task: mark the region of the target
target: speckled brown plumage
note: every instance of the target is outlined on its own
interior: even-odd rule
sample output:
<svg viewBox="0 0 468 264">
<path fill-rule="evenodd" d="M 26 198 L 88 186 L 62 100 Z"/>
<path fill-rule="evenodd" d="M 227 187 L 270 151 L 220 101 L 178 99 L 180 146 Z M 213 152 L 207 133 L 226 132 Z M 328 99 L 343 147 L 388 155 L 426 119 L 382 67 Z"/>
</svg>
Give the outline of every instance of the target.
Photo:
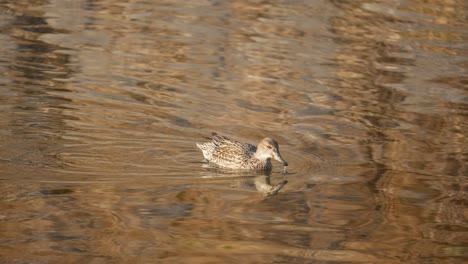
<svg viewBox="0 0 468 264">
<path fill-rule="evenodd" d="M 264 169 L 268 170 L 272 168 L 271 158 L 275 159 L 287 166 L 287 162 L 280 155 L 278 143 L 270 138 L 266 138 L 260 141 L 257 148 L 253 145 L 232 140 L 226 137 L 217 135 L 216 133 L 212 133 L 212 142 L 201 143 L 197 143 L 198 148 L 200 148 L 206 160 L 221 167 L 235 169 L 244 169 L 259 170 Z"/>
</svg>

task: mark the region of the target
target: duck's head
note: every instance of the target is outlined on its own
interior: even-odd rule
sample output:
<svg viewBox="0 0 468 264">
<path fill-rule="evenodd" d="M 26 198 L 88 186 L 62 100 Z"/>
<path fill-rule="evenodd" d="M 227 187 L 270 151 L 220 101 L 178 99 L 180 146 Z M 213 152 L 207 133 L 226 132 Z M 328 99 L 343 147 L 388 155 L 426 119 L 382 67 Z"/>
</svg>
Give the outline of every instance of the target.
<svg viewBox="0 0 468 264">
<path fill-rule="evenodd" d="M 288 163 L 281 157 L 278 144 L 276 141 L 270 138 L 263 138 L 265 139 L 261 140 L 257 147 L 257 150 L 255 154 L 256 158 L 257 158 L 261 160 L 266 160 L 270 158 L 273 158 L 283 164 L 283 166 L 288 166 Z"/>
</svg>

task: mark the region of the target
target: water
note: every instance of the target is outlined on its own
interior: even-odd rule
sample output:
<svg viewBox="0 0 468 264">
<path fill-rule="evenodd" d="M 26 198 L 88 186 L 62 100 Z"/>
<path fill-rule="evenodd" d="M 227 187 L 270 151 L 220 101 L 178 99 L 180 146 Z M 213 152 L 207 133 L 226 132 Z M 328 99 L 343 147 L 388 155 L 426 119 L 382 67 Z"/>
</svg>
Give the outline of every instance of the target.
<svg viewBox="0 0 468 264">
<path fill-rule="evenodd" d="M 0 253 L 1 263 L 377 263 L 460 263 L 468 256 L 466 122 L 468 96 L 466 3 L 460 1 L 49 1 L 2 1 L 0 5 Z M 275 162 L 272 174 L 223 172 L 205 165 L 194 143 L 206 141 L 211 131 L 255 145 L 264 136 L 278 140 L 283 157 L 289 162 L 288 175 L 281 175 L 282 165 Z M 277 194 L 265 195 L 264 190 L 288 180 Z"/>
</svg>

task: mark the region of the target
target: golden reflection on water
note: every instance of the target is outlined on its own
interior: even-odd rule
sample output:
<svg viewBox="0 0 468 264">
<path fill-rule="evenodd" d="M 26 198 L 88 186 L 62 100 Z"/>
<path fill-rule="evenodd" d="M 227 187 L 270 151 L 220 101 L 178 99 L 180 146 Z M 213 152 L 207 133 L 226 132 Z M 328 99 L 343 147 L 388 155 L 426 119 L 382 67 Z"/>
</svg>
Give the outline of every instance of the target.
<svg viewBox="0 0 468 264">
<path fill-rule="evenodd" d="M 312 1 L 216 1 L 212 2 L 160 1 L 156 3 L 115 1 L 17 1 L 0 4 L 1 78 L 0 147 L 0 255 L 3 262 L 92 263 L 126 262 L 211 263 L 250 263 L 355 262 L 458 263 L 467 253 L 466 129 L 466 8 L 461 1 Z M 203 166 L 195 143 L 213 131 L 252 144 L 267 136 L 278 141 L 290 165 L 284 177 L 277 163 L 270 175 L 248 172 L 234 173 Z"/>
</svg>

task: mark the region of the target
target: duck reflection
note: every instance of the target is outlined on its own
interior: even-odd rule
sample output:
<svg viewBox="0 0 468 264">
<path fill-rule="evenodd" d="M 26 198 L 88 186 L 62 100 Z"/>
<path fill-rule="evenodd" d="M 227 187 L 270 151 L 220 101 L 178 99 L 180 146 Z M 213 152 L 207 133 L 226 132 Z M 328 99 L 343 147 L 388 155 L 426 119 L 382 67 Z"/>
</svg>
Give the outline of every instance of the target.
<svg viewBox="0 0 468 264">
<path fill-rule="evenodd" d="M 280 182 L 274 185 L 272 185 L 270 179 L 272 178 L 269 176 L 256 176 L 254 180 L 255 187 L 257 191 L 261 194 L 266 197 L 272 196 L 277 194 L 288 182 L 285 178 Z"/>
<path fill-rule="evenodd" d="M 221 168 L 217 167 L 213 167 L 207 164 L 202 165 L 207 169 L 208 175 L 203 176 L 203 178 L 213 178 L 211 179 L 220 178 L 228 178 L 233 180 L 229 186 L 233 188 L 245 189 L 246 190 L 250 189 L 254 189 L 264 198 L 273 196 L 277 194 L 288 182 L 285 174 L 281 174 L 283 179 L 278 183 L 272 183 L 271 175 L 273 171 L 258 171 L 254 172 L 250 171 L 234 171 Z M 254 177 L 252 181 L 252 176 Z"/>
</svg>

